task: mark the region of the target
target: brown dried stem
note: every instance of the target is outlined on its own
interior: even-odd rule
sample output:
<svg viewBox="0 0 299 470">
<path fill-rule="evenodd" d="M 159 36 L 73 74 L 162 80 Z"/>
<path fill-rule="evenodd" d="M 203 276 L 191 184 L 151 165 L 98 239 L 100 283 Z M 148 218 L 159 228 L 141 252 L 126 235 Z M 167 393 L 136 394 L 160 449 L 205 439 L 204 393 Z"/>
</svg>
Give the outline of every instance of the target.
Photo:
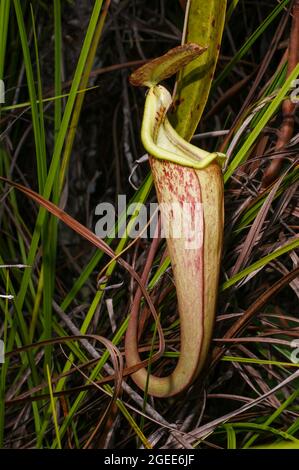
<svg viewBox="0 0 299 470">
<path fill-rule="evenodd" d="M 284 149 L 289 142 L 293 134 L 294 128 L 294 117 L 296 105 L 291 99 L 288 99 L 283 102 L 282 109 L 283 120 L 279 132 L 276 144 L 275 151 Z M 289 76 L 299 62 L 299 0 L 295 0 L 294 3 L 292 13 L 292 23 L 289 44 L 287 77 Z M 282 154 L 273 160 L 269 165 L 265 171 L 262 182 L 262 187 L 264 188 L 270 185 L 278 176 L 286 154 Z"/>
</svg>

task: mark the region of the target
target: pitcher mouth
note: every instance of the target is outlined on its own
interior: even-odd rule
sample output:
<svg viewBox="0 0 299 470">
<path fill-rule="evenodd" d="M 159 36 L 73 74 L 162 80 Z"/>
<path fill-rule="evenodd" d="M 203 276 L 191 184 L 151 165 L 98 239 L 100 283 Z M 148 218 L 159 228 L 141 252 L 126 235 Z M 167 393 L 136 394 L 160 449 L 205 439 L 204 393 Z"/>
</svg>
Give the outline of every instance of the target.
<svg viewBox="0 0 299 470">
<path fill-rule="evenodd" d="M 193 168 L 198 170 L 206 168 L 209 164 L 216 160 L 219 165 L 222 166 L 226 158 L 225 154 L 218 152 L 210 153 L 191 144 L 179 136 L 168 120 L 167 113 L 172 103 L 171 95 L 165 87 L 161 85 L 156 85 L 149 88 L 146 98 L 144 113 L 141 131 L 141 137 L 145 150 L 153 157 L 180 165 Z"/>
</svg>

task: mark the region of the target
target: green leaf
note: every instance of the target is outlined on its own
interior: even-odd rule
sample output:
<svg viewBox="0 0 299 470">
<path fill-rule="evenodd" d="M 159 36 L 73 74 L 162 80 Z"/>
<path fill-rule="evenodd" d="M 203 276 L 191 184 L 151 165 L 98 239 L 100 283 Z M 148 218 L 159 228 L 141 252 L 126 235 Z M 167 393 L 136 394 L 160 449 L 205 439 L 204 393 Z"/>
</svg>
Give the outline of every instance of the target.
<svg viewBox="0 0 299 470">
<path fill-rule="evenodd" d="M 219 53 L 220 46 L 224 25 L 226 5 L 226 0 L 192 0 L 190 6 L 187 28 L 186 42 L 194 42 L 198 44 L 203 44 L 208 46 L 206 53 L 190 63 L 184 69 L 180 74 L 178 79 L 177 90 L 174 101 L 174 108 L 173 112 L 170 116 L 171 121 L 177 132 L 186 140 L 190 140 L 200 120 L 208 98 Z"/>
<path fill-rule="evenodd" d="M 227 433 L 227 448 L 230 449 L 236 449 L 236 434 L 232 425 L 230 424 L 225 424 L 224 427 Z"/>
<path fill-rule="evenodd" d="M 234 67 L 243 57 L 250 50 L 253 45 L 264 32 L 272 23 L 282 10 L 286 8 L 290 0 L 283 0 L 277 4 L 277 5 L 271 12 L 268 16 L 258 27 L 254 32 L 245 42 L 238 52 L 238 53 L 234 55 L 232 59 L 226 66 L 216 79 L 213 84 L 214 89 L 227 77 Z M 230 14 L 230 11 L 227 13 Z"/>
<path fill-rule="evenodd" d="M 1 0 L 0 3 L 0 79 L 4 79 L 4 67 L 6 52 L 6 48 L 8 28 L 10 8 L 10 0 Z"/>
<path fill-rule="evenodd" d="M 282 246 L 273 252 L 267 255 L 255 262 L 251 265 L 238 273 L 222 284 L 219 290 L 223 291 L 230 287 L 253 272 L 262 268 L 267 264 L 276 259 L 280 256 L 292 250 L 296 249 L 299 245 L 299 238 L 293 238 Z"/>
<path fill-rule="evenodd" d="M 226 22 L 227 24 L 230 19 L 233 13 L 239 2 L 239 0 L 231 0 L 231 2 L 226 15 Z"/>
<path fill-rule="evenodd" d="M 224 178 L 225 182 L 231 177 L 237 167 L 245 160 L 248 153 L 251 148 L 262 131 L 274 114 L 282 102 L 285 98 L 288 91 L 292 88 L 294 80 L 298 77 L 299 73 L 299 63 L 295 68 L 287 79 L 277 95 L 269 105 L 267 109 L 262 116 L 252 131 L 244 144 L 238 152 L 228 167 L 225 173 Z"/>
</svg>

